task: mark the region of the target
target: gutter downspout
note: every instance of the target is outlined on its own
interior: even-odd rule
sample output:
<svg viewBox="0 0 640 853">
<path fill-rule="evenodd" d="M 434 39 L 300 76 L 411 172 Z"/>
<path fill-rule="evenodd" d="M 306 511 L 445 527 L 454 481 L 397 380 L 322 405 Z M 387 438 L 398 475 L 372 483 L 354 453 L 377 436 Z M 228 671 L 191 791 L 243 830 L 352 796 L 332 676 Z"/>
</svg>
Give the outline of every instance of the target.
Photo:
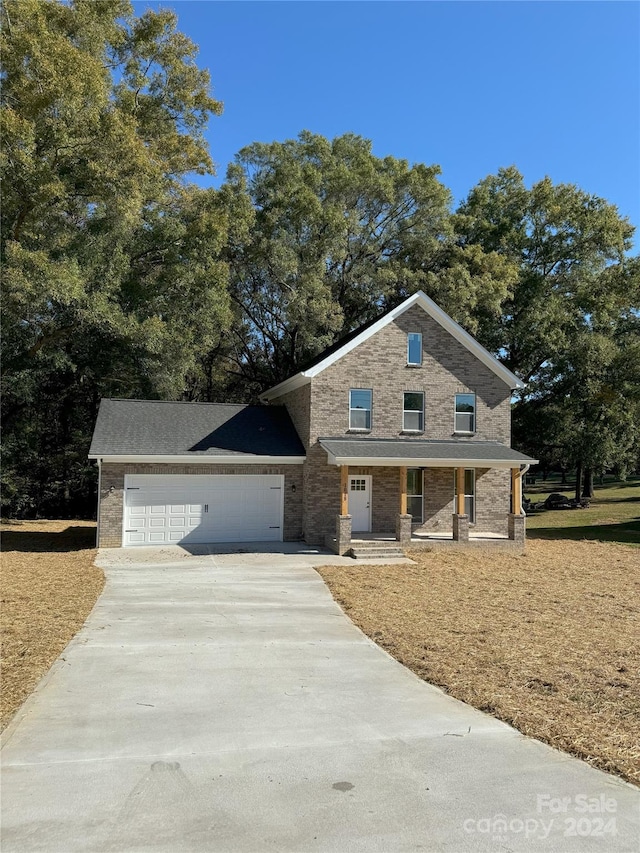
<svg viewBox="0 0 640 853">
<path fill-rule="evenodd" d="M 101 493 L 102 465 L 102 460 L 99 456 L 98 460 L 97 458 L 99 475 L 98 480 L 98 491 L 97 514 L 96 541 L 96 548 L 100 547 L 99 546 L 100 538 L 100 527 Z"/>
</svg>

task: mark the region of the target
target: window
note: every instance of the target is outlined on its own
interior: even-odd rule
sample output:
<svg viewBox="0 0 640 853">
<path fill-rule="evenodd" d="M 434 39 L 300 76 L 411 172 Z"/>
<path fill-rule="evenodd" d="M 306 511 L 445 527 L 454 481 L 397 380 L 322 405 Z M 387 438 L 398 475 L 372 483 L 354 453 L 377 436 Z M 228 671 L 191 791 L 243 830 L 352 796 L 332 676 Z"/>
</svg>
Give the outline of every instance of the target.
<svg viewBox="0 0 640 853">
<path fill-rule="evenodd" d="M 407 338 L 407 363 L 410 365 L 421 365 L 422 361 L 422 333 L 408 333 Z"/>
<path fill-rule="evenodd" d="M 469 523 L 475 523 L 475 469 L 465 469 L 464 484 L 464 512 L 469 518 Z M 454 469 L 454 513 L 456 510 L 457 484 L 456 473 Z"/>
<path fill-rule="evenodd" d="M 403 413 L 403 431 L 424 431 L 424 394 L 421 392 L 404 392 Z"/>
<path fill-rule="evenodd" d="M 365 389 L 352 389 L 350 392 L 350 405 L 349 428 L 355 430 L 371 430 L 372 391 Z"/>
<path fill-rule="evenodd" d="M 476 403 L 475 394 L 464 393 L 455 395 L 455 433 L 475 433 L 475 415 Z"/>
<path fill-rule="evenodd" d="M 351 491 L 366 491 L 366 481 L 363 479 L 358 479 L 352 478 L 350 487 Z"/>
<path fill-rule="evenodd" d="M 413 469 L 409 468 L 407 471 L 407 511 L 412 517 L 412 523 L 419 524 L 423 524 L 423 473 L 421 469 Z"/>
</svg>

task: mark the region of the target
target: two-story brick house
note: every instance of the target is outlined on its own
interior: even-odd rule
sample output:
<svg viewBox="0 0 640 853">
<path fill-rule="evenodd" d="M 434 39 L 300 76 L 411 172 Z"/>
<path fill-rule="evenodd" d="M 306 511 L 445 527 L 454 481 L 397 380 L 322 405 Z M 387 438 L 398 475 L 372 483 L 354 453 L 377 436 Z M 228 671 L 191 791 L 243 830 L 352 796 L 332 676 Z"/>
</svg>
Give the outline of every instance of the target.
<svg viewBox="0 0 640 853">
<path fill-rule="evenodd" d="M 145 544 L 303 539 L 311 544 L 325 544 L 345 554 L 358 534 L 394 535 L 405 546 L 415 533 L 445 535 L 464 542 L 471 535 L 490 533 L 523 542 L 522 473 L 534 460 L 510 449 L 510 404 L 512 390 L 524 384 L 421 292 L 375 321 L 361 328 L 320 355 L 311 365 L 263 394 L 263 407 L 138 401 L 103 401 L 89 455 L 100 463 L 99 545 L 106 546 Z"/>
</svg>

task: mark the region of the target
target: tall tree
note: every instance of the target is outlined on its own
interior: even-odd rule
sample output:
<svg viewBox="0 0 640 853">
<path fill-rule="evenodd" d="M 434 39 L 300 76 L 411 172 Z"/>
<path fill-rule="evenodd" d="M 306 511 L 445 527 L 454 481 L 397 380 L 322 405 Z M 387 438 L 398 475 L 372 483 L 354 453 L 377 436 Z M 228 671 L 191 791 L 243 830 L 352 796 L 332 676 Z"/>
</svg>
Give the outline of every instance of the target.
<svg viewBox="0 0 640 853">
<path fill-rule="evenodd" d="M 638 433 L 632 406 L 626 406 L 623 394 L 629 383 L 621 381 L 620 370 L 625 364 L 625 351 L 632 343 L 640 306 L 640 270 L 637 258 L 628 256 L 634 229 L 613 205 L 572 185 L 555 185 L 547 178 L 527 189 L 519 172 L 513 166 L 479 182 L 456 213 L 455 224 L 462 246 L 479 246 L 486 252 L 498 252 L 518 268 L 517 279 L 496 323 L 490 317 L 480 328 L 482 342 L 503 358 L 507 365 L 530 383 L 514 410 L 514 436 L 535 455 L 578 466 L 587 472 L 604 465 L 626 464 Z"/>
<path fill-rule="evenodd" d="M 63 512 L 72 492 L 88 507 L 87 489 L 92 477 L 85 458 L 98 400 L 103 395 L 179 396 L 197 345 L 211 345 L 228 316 L 225 265 L 218 259 L 225 237 L 227 214 L 217 194 L 187 183 L 189 173 L 210 173 L 214 169 L 202 134 L 209 116 L 220 112 L 222 105 L 211 97 L 209 75 L 195 64 L 196 47 L 176 29 L 176 15 L 165 10 L 134 17 L 129 0 L 51 0 L 5 0 L 2 7 L 2 161 L 1 259 L 4 273 L 3 350 L 4 483 L 9 512 Z"/>
<path fill-rule="evenodd" d="M 229 355 L 235 362 L 235 369 L 258 388 L 277 381 L 356 324 L 377 313 L 401 293 L 417 288 L 424 274 L 409 268 L 404 259 L 410 242 L 419 243 L 424 257 L 434 253 L 447 229 L 449 193 L 436 178 L 440 169 L 372 155 L 370 142 L 349 133 L 332 141 L 305 131 L 295 140 L 269 144 L 256 143 L 242 150 L 229 171 L 225 191 L 235 200 L 246 194 L 253 210 L 253 222 L 242 240 L 230 242 L 231 292 L 237 314 L 236 337 Z"/>
</svg>

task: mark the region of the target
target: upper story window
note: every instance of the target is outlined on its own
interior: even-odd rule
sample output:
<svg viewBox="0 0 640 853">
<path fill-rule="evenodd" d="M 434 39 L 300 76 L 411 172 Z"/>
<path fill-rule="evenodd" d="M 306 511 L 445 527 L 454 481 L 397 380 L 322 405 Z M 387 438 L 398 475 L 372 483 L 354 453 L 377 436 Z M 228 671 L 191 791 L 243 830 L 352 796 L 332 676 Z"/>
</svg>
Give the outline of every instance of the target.
<svg viewBox="0 0 640 853">
<path fill-rule="evenodd" d="M 423 392 L 404 392 L 403 413 L 403 431 L 418 431 L 422 432 L 424 429 L 424 396 Z"/>
<path fill-rule="evenodd" d="M 476 399 L 475 394 L 465 393 L 455 394 L 455 433 L 475 433 L 476 429 Z"/>
<path fill-rule="evenodd" d="M 350 397 L 349 428 L 355 430 L 371 430 L 372 397 L 372 390 L 368 389 L 350 389 Z"/>
<path fill-rule="evenodd" d="M 407 336 L 407 364 L 412 365 L 422 365 L 422 333 L 413 333 L 409 332 Z"/>
</svg>

